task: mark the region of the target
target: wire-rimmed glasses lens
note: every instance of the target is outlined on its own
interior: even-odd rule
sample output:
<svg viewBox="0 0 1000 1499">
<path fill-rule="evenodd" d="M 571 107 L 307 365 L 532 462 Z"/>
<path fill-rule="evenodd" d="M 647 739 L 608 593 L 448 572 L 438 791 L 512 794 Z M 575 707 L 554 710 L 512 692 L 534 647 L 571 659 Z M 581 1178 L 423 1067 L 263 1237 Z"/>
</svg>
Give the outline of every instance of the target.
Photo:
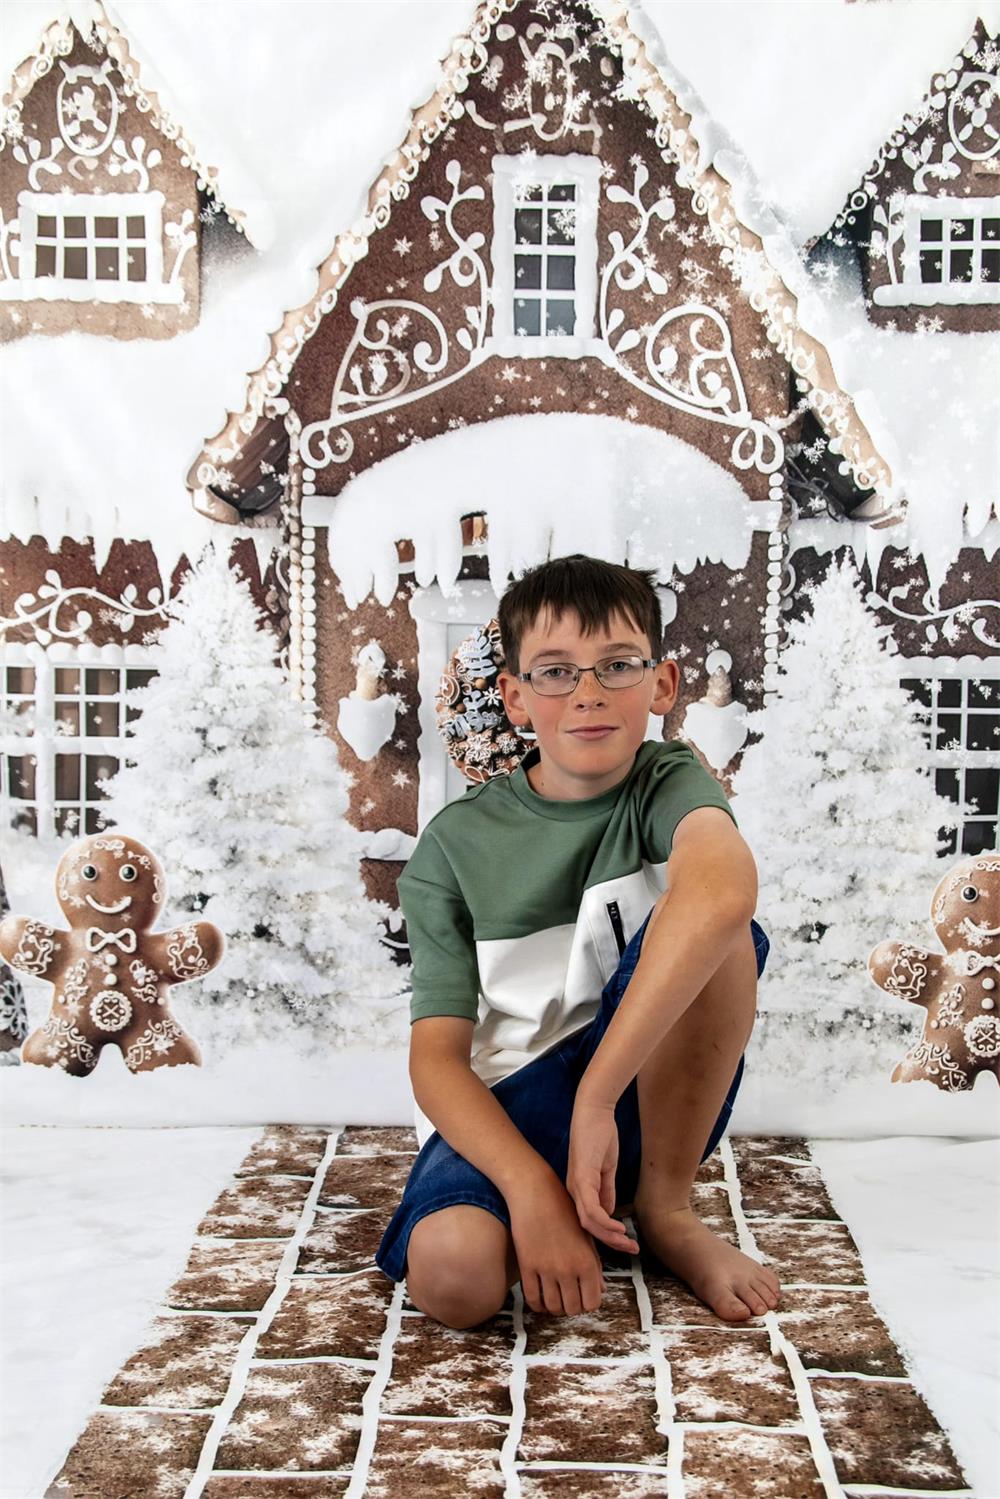
<svg viewBox="0 0 1000 1499">
<path fill-rule="evenodd" d="M 532 687 L 541 695 L 560 695 L 574 691 L 582 671 L 593 670 L 599 682 L 607 688 L 623 688 L 635 685 L 642 680 L 645 670 L 645 663 L 640 657 L 617 657 L 605 659 L 593 668 L 580 668 L 572 663 L 556 662 L 534 667 L 529 674 Z"/>
</svg>

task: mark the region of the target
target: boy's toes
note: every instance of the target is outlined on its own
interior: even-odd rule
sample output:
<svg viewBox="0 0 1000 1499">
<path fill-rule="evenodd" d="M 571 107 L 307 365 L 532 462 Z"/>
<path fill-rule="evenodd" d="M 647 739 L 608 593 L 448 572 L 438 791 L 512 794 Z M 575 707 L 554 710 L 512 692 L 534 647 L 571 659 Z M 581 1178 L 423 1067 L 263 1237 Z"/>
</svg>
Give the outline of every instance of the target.
<svg viewBox="0 0 1000 1499">
<path fill-rule="evenodd" d="M 741 1296 L 733 1292 L 723 1292 L 715 1303 L 714 1308 L 717 1314 L 725 1320 L 738 1321 L 746 1321 L 754 1314 Z"/>
<path fill-rule="evenodd" d="M 767 1310 L 772 1310 L 777 1306 L 779 1299 L 777 1291 L 766 1281 L 757 1277 L 752 1283 L 753 1290 L 765 1302 Z"/>
</svg>

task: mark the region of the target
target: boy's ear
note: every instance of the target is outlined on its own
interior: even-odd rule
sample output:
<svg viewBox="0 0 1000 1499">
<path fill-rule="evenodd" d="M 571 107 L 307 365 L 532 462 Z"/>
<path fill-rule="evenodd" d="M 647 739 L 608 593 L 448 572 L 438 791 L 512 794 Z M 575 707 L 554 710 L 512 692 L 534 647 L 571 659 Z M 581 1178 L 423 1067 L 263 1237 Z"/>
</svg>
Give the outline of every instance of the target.
<svg viewBox="0 0 1000 1499">
<path fill-rule="evenodd" d="M 666 658 L 653 670 L 656 681 L 653 698 L 650 707 L 650 714 L 665 715 L 674 707 L 679 689 L 679 666 L 673 658 Z"/>
<path fill-rule="evenodd" d="M 512 673 L 502 669 L 498 676 L 498 684 L 508 719 L 515 727 L 530 727 L 530 716 L 524 700 L 523 686 Z"/>
</svg>

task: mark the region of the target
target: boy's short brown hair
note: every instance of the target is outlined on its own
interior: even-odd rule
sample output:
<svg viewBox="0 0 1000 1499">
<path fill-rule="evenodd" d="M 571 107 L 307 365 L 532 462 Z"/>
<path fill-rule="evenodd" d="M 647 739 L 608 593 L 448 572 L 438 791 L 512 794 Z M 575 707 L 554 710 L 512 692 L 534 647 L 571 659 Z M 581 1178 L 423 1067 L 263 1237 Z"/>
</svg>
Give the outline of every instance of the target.
<svg viewBox="0 0 1000 1499">
<path fill-rule="evenodd" d="M 497 617 L 507 672 L 520 672 L 520 647 L 525 633 L 547 608 L 555 620 L 567 613 L 576 615 L 585 636 L 607 627 L 616 614 L 621 614 L 648 637 L 653 657 L 659 657 L 662 643 L 662 618 L 659 598 L 654 585 L 657 574 L 655 569 L 634 569 L 578 553 L 550 560 L 525 572 L 506 590 L 500 601 Z"/>
</svg>

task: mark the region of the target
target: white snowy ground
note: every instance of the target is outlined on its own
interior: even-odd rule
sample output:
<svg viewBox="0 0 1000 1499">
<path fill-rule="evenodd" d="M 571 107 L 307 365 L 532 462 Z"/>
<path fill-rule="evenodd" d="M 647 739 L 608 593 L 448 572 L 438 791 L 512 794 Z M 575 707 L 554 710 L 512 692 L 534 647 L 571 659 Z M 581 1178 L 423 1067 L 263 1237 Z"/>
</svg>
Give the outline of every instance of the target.
<svg viewBox="0 0 1000 1499">
<path fill-rule="evenodd" d="M 139 1341 L 163 1294 L 182 1268 L 198 1221 L 260 1131 L 252 1128 L 116 1129 L 20 1126 L 3 1130 L 2 1264 L 3 1364 L 0 1374 L 4 1499 L 40 1499 L 109 1379 Z M 821 1140 L 813 1146 L 838 1211 L 849 1224 L 864 1258 L 872 1299 L 910 1364 L 914 1381 L 947 1431 L 979 1499 L 1000 1499 L 1000 1299 L 997 1275 L 1000 1240 L 1000 1141 L 901 1138 L 860 1141 Z"/>
</svg>

